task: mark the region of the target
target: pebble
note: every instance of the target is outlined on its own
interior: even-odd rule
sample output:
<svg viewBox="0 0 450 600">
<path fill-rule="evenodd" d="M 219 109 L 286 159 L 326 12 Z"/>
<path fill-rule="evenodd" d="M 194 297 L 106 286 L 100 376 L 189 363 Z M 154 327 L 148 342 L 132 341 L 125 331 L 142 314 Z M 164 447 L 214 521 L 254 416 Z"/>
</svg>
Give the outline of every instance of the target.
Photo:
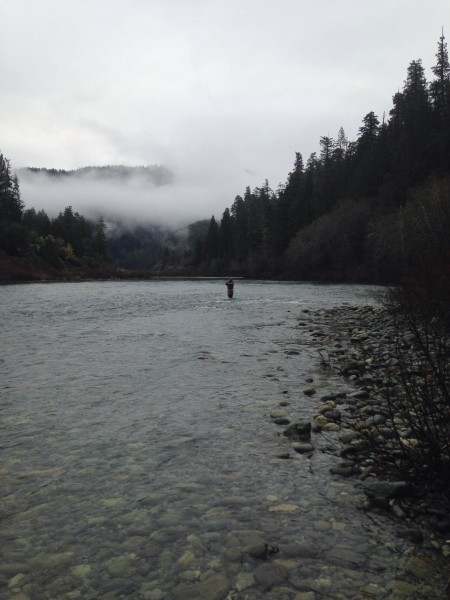
<svg viewBox="0 0 450 600">
<path fill-rule="evenodd" d="M 272 419 L 276 419 L 283 418 L 287 417 L 288 413 L 285 409 L 281 408 L 276 408 L 271 411 L 270 416 Z"/>
<path fill-rule="evenodd" d="M 312 388 L 307 388 L 303 390 L 303 394 L 307 396 L 311 396 L 316 394 L 316 389 Z"/>
<path fill-rule="evenodd" d="M 314 447 L 312 444 L 304 442 L 304 443 L 300 442 L 296 442 L 292 444 L 292 447 L 296 452 L 301 454 L 310 453 L 314 451 Z"/>
</svg>

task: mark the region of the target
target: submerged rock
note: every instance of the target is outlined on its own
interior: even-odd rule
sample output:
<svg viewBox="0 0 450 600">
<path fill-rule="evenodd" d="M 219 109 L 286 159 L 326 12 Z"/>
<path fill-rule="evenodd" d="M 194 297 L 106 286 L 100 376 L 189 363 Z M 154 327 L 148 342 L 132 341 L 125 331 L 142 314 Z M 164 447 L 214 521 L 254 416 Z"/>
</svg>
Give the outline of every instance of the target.
<svg viewBox="0 0 450 600">
<path fill-rule="evenodd" d="M 264 542 L 263 542 L 249 546 L 244 549 L 244 553 L 248 555 L 253 558 L 258 559 L 264 560 L 268 558 L 268 556 L 278 553 L 279 549 L 278 545 Z"/>
<path fill-rule="evenodd" d="M 411 483 L 402 481 L 366 481 L 362 486 L 364 493 L 370 498 L 379 498 L 387 500 L 402 498 L 409 496 L 413 493 L 414 489 Z"/>
<path fill-rule="evenodd" d="M 308 421 L 300 421 L 302 422 L 297 422 L 291 425 L 284 430 L 283 435 L 291 439 L 299 441 L 309 441 L 311 438 L 311 423 Z"/>
</svg>

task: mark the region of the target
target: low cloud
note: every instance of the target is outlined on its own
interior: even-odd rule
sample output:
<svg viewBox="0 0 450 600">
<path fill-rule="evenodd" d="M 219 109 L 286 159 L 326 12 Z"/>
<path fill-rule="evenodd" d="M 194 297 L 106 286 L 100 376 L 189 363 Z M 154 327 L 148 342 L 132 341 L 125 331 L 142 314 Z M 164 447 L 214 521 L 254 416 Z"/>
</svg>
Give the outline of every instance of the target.
<svg viewBox="0 0 450 600">
<path fill-rule="evenodd" d="M 205 176 L 200 180 L 193 171 L 183 173 L 181 177 L 176 175 L 172 170 L 159 166 L 151 167 L 131 168 L 117 167 L 86 168 L 75 171 L 55 171 L 44 169 L 21 169 L 17 172 L 19 179 L 22 198 L 27 209 L 32 207 L 37 211 L 43 209 L 50 217 L 54 217 L 68 206 L 72 206 L 73 210 L 88 218 L 95 219 L 102 215 L 105 219 L 118 220 L 129 225 L 142 224 L 151 224 L 175 227 L 180 227 L 197 220 L 210 218 L 213 213 L 219 219 L 224 209 L 235 199 L 230 188 L 229 195 L 211 174 L 210 185 L 205 187 Z"/>
</svg>

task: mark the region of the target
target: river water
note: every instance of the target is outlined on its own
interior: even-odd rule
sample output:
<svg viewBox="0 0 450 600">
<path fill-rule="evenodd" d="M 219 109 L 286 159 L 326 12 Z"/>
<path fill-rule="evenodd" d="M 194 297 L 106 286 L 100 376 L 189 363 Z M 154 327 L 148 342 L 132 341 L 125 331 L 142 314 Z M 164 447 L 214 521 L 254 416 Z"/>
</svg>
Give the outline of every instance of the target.
<svg viewBox="0 0 450 600">
<path fill-rule="evenodd" d="M 366 514 L 362 509 L 362 493 L 352 482 L 331 476 L 328 471 L 335 458 L 327 452 L 325 440 L 315 440 L 316 450 L 311 457 L 296 454 L 269 415 L 283 401 L 292 419 L 311 419 L 322 395 L 341 389 L 344 383 L 320 371 L 313 326 L 297 328 L 299 319 L 307 319 L 309 310 L 341 305 L 374 303 L 372 287 L 236 281 L 234 300 L 227 300 L 224 280 L 156 281 L 144 282 L 98 282 L 4 286 L 0 288 L 1 339 L 2 343 L 0 416 L 1 476 L 0 535 L 1 541 L 0 598 L 24 600 L 86 599 L 199 600 L 298 600 L 382 598 L 434 598 L 433 594 L 400 595 L 409 584 L 398 567 L 409 545 L 395 535 L 395 527 L 386 517 Z M 262 543 L 280 551 L 262 559 L 251 555 Z M 319 391 L 316 397 L 306 397 L 302 391 L 311 384 Z M 282 452 L 290 452 L 291 460 L 278 458 Z"/>
</svg>

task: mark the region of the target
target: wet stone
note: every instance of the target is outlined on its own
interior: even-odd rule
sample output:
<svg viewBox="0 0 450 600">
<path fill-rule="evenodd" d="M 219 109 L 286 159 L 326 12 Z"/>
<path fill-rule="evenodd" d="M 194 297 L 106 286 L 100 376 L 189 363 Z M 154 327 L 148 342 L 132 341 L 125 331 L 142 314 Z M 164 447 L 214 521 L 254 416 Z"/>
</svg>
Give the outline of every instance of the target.
<svg viewBox="0 0 450 600">
<path fill-rule="evenodd" d="M 316 545 L 310 544 L 306 542 L 292 542 L 294 543 L 283 544 L 280 549 L 280 552 L 283 557 L 290 558 L 295 558 L 314 559 L 319 557 L 321 553 L 321 549 Z"/>
<path fill-rule="evenodd" d="M 330 473 L 337 475 L 341 477 L 346 478 L 350 477 L 355 474 L 355 471 L 353 466 L 347 467 L 349 466 L 338 466 L 330 468 Z"/>
<path fill-rule="evenodd" d="M 238 592 L 242 591 L 253 586 L 255 583 L 255 578 L 253 573 L 245 572 L 240 572 L 236 578 L 236 588 Z"/>
<path fill-rule="evenodd" d="M 279 552 L 278 545 L 265 542 L 264 543 L 260 543 L 249 546 L 244 549 L 244 553 L 253 558 L 258 559 L 265 560 L 270 556 L 275 554 Z"/>
<path fill-rule="evenodd" d="M 254 572 L 254 576 L 257 583 L 261 586 L 263 590 L 268 590 L 275 585 L 284 582 L 288 578 L 289 572 L 285 566 L 275 563 L 264 563 L 256 568 Z"/>
<path fill-rule="evenodd" d="M 404 564 L 404 568 L 407 573 L 416 578 L 425 580 L 429 577 L 432 572 L 433 564 L 430 560 L 425 557 L 417 556 L 411 556 L 405 560 Z"/>
<path fill-rule="evenodd" d="M 362 564 L 365 562 L 365 558 L 363 554 L 355 550 L 350 549 L 346 548 L 334 548 L 328 553 L 328 557 L 339 563 L 344 563 L 354 565 L 354 566 Z"/>
<path fill-rule="evenodd" d="M 286 417 L 280 417 L 274 419 L 274 423 L 277 425 L 289 425 L 290 423 L 290 419 Z"/>
<path fill-rule="evenodd" d="M 398 482 L 378 481 L 366 481 L 363 485 L 363 490 L 366 494 L 368 496 L 372 498 L 384 498 L 386 499 L 406 497 L 412 493 L 413 489 L 412 485 L 408 482 L 396 481 Z"/>
<path fill-rule="evenodd" d="M 275 458 L 286 460 L 291 458 L 291 454 L 288 452 L 280 452 L 275 455 Z"/>
<path fill-rule="evenodd" d="M 270 414 L 270 416 L 272 419 L 276 419 L 285 418 L 288 416 L 288 412 L 285 409 L 281 408 L 276 408 L 278 409 L 273 409 Z"/>
<path fill-rule="evenodd" d="M 311 396 L 316 394 L 316 389 L 312 388 L 306 388 L 303 390 L 303 394 L 307 396 Z"/>
<path fill-rule="evenodd" d="M 292 444 L 292 447 L 297 453 L 304 454 L 310 453 L 314 451 L 314 447 L 312 444 L 304 442 L 296 442 Z"/>
<path fill-rule="evenodd" d="M 311 437 L 311 423 L 308 421 L 300 421 L 302 422 L 297 422 L 291 425 L 284 430 L 283 435 L 291 439 L 302 441 L 308 441 Z"/>
<path fill-rule="evenodd" d="M 358 432 L 352 431 L 346 431 L 339 436 L 339 441 L 344 444 L 350 444 L 353 440 L 358 438 L 359 436 Z"/>
<path fill-rule="evenodd" d="M 335 422 L 339 422 L 341 419 L 341 411 L 337 409 L 331 409 L 321 413 L 326 417 L 326 418 L 330 420 Z"/>
<path fill-rule="evenodd" d="M 330 423 L 326 423 L 321 427 L 322 431 L 335 432 L 339 431 L 341 430 L 341 426 L 337 423 L 333 422 L 328 422 Z"/>
<path fill-rule="evenodd" d="M 412 542 L 416 544 L 421 544 L 423 541 L 423 534 L 421 530 L 417 529 L 403 529 L 399 528 L 397 531 L 397 535 L 401 538 Z"/>
</svg>

